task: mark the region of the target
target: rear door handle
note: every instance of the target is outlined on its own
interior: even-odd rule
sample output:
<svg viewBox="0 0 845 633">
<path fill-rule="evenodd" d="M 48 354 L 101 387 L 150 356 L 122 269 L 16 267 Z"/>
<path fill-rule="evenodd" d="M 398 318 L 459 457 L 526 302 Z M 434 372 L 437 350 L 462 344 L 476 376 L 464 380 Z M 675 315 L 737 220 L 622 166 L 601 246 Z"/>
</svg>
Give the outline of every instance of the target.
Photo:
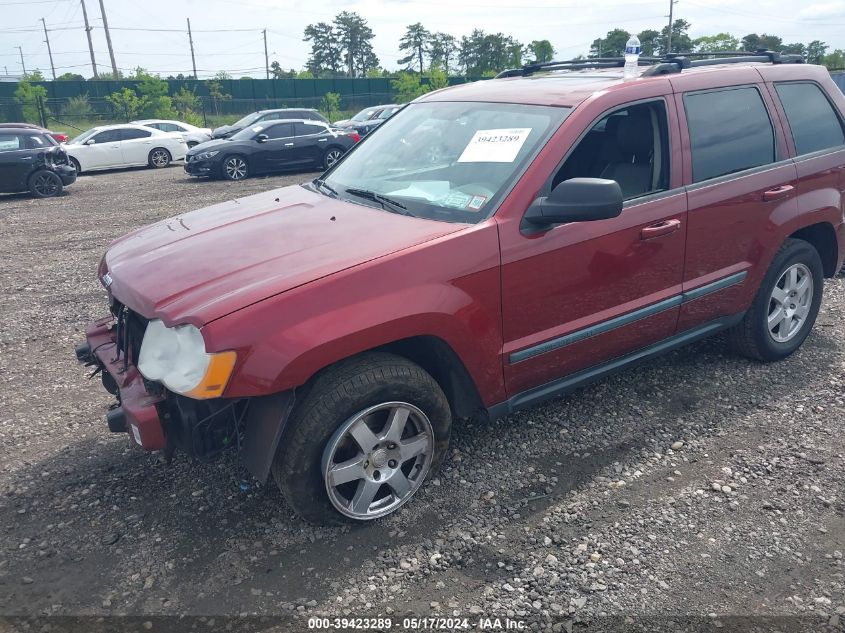
<svg viewBox="0 0 845 633">
<path fill-rule="evenodd" d="M 791 185 L 782 185 L 766 191 L 763 194 L 763 201 L 774 201 L 788 196 L 795 188 Z"/>
<path fill-rule="evenodd" d="M 323 138 L 319 139 L 318 138 L 318 142 L 327 142 L 327 139 Z"/>
<path fill-rule="evenodd" d="M 670 234 L 679 229 L 681 225 L 681 221 L 677 219 L 671 219 L 643 228 L 641 231 L 641 239 L 646 240 Z"/>
<path fill-rule="evenodd" d="M 296 144 L 292 143 L 285 143 L 284 146 L 287 147 L 292 147 Z"/>
</svg>

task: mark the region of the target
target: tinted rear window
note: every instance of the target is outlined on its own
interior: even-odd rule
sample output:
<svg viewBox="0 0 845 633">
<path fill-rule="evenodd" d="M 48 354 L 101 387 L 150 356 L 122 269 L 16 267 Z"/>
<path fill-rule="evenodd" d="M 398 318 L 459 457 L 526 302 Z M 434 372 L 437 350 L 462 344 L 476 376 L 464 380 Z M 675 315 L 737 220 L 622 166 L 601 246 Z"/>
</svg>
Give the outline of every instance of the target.
<svg viewBox="0 0 845 633">
<path fill-rule="evenodd" d="M 692 93 L 684 95 L 684 103 L 689 130 L 692 155 L 693 181 L 698 182 L 774 162 L 775 158 L 774 134 L 772 124 L 761 96 L 756 88 L 749 87 L 707 92 Z"/>
<path fill-rule="evenodd" d="M 785 111 L 792 134 L 797 154 L 804 154 L 835 147 L 845 144 L 845 133 L 840 118 L 819 86 L 811 83 L 776 83 L 775 87 Z"/>
</svg>

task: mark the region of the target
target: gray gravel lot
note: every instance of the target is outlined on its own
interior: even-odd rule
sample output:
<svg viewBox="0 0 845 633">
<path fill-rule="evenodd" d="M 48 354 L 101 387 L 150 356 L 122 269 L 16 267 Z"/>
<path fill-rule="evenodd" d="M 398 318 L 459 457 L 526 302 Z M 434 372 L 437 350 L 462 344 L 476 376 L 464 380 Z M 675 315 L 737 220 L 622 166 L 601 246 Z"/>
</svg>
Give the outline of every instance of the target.
<svg viewBox="0 0 845 633">
<path fill-rule="evenodd" d="M 0 297 L 0 616 L 141 616 L 139 630 L 158 630 L 167 622 L 153 616 L 186 614 L 207 620 L 229 615 L 387 615 L 512 617 L 534 630 L 600 630 L 639 626 L 645 616 L 653 630 L 687 621 L 736 631 L 736 616 L 802 616 L 754 623 L 783 630 L 845 629 L 845 447 L 843 279 L 828 281 L 820 321 L 803 349 L 787 361 L 767 366 L 731 356 L 717 337 L 553 402 L 487 425 L 456 424 L 450 456 L 439 475 L 396 515 L 366 526 L 321 529 L 294 517 L 275 487 L 255 488 L 234 458 L 201 464 L 178 456 L 171 464 L 131 448 L 126 437 L 107 433 L 103 419 L 110 397 L 76 363 L 72 352 L 87 322 L 105 311 L 104 295 L 94 275 L 108 241 L 132 228 L 186 210 L 310 178 L 300 174 L 230 183 L 192 181 L 177 167 L 160 171 L 140 170 L 84 175 L 59 199 L 39 201 L 23 196 L 0 196 L 0 250 L 4 256 Z M 306 630 L 305 620 L 284 624 L 279 630 Z"/>
</svg>

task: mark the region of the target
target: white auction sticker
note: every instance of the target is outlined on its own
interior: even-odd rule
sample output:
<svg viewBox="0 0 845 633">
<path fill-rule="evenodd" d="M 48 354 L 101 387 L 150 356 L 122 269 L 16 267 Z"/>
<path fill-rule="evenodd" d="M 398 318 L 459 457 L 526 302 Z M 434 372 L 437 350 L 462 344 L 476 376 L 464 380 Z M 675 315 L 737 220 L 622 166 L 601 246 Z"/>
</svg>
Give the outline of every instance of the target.
<svg viewBox="0 0 845 633">
<path fill-rule="evenodd" d="M 513 162 L 516 158 L 525 141 L 533 128 L 516 128 L 514 129 L 503 129 L 477 130 L 459 158 L 457 162 Z"/>
</svg>

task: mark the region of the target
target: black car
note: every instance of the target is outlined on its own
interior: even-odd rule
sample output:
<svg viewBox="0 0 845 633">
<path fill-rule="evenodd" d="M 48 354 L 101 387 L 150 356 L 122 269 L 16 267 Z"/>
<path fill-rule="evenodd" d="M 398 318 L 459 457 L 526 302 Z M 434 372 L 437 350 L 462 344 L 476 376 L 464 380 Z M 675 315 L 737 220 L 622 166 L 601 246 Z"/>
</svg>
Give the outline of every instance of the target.
<svg viewBox="0 0 845 633">
<path fill-rule="evenodd" d="M 317 121 L 328 124 L 328 120 L 315 109 L 295 109 L 287 108 L 283 109 L 262 110 L 247 115 L 231 125 L 226 125 L 215 128 L 212 132 L 212 138 L 228 138 L 246 127 L 261 123 L 277 120 L 291 120 L 293 119 Z"/>
<path fill-rule="evenodd" d="M 29 191 L 36 197 L 43 198 L 55 196 L 61 193 L 63 188 L 76 180 L 76 170 L 69 163 L 67 154 L 49 134 L 30 128 L 2 128 L 0 132 L 0 192 L 11 193 Z"/>
<path fill-rule="evenodd" d="M 362 136 L 365 136 L 401 109 L 404 106 L 397 104 L 387 104 L 365 109 L 350 119 L 345 121 L 334 124 L 341 129 L 353 129 Z"/>
<path fill-rule="evenodd" d="M 361 138 L 356 132 L 336 129 L 325 123 L 311 120 L 286 120 L 255 124 L 226 139 L 211 140 L 196 146 L 187 153 L 184 171 L 193 176 L 219 177 L 230 180 L 240 180 L 250 175 L 300 168 L 327 169 L 336 163 Z"/>
</svg>

